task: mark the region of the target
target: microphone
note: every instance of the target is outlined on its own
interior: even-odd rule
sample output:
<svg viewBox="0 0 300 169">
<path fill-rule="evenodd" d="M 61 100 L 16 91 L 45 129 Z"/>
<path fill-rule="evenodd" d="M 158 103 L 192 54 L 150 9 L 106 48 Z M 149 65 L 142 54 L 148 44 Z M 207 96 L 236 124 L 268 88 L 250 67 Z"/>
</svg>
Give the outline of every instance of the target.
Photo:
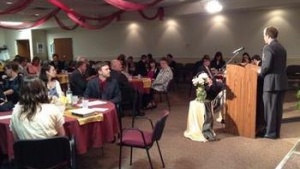
<svg viewBox="0 0 300 169">
<path fill-rule="evenodd" d="M 233 51 L 233 54 L 235 54 L 239 52 L 244 50 L 246 48 L 243 47 L 241 47 Z"/>
</svg>

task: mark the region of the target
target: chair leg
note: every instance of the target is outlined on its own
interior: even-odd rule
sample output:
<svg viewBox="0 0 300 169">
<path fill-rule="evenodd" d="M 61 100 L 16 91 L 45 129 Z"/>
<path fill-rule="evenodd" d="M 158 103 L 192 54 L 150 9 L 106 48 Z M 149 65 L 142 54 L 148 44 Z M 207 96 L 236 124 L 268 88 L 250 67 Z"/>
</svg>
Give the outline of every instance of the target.
<svg viewBox="0 0 300 169">
<path fill-rule="evenodd" d="M 130 165 L 132 165 L 132 157 L 133 151 L 133 147 L 131 147 L 130 154 Z"/>
<path fill-rule="evenodd" d="M 166 97 L 167 101 L 169 112 L 170 110 L 170 104 L 168 95 L 168 91 L 166 94 Z"/>
<path fill-rule="evenodd" d="M 122 145 L 120 144 L 119 157 L 119 169 L 121 169 L 121 165 L 122 151 Z"/>
<path fill-rule="evenodd" d="M 158 149 L 161 160 L 163 168 L 165 168 L 165 165 L 162 155 L 158 141 L 156 141 L 156 142 Z"/>
<path fill-rule="evenodd" d="M 146 149 L 147 154 L 150 165 L 151 169 L 153 169 L 152 161 L 151 160 L 149 152 L 149 149 Z"/>
</svg>

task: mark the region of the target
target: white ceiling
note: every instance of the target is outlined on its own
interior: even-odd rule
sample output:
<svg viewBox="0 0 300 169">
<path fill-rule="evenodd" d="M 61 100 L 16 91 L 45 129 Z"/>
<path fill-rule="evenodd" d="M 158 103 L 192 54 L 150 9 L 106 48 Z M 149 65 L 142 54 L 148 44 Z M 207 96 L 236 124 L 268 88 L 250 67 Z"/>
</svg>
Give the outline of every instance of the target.
<svg viewBox="0 0 300 169">
<path fill-rule="evenodd" d="M 300 0 L 219 0 L 223 5 L 224 11 L 241 10 L 248 10 L 268 8 L 278 8 L 286 6 L 300 6 Z M 114 12 L 118 11 L 118 9 L 107 4 L 102 0 L 61 0 L 66 4 L 77 12 L 86 15 L 95 17 L 96 16 L 105 16 Z M 20 12 L 16 14 L 8 15 L 0 15 L 0 21 L 33 21 L 55 9 L 55 6 L 51 4 L 46 0 L 35 0 L 29 7 Z M 197 14 L 205 12 L 202 5 L 201 0 L 165 0 L 153 8 L 161 7 L 165 7 L 165 14 L 168 18 L 168 16 L 178 15 Z M 19 0 L 0 0 L 0 12 L 10 6 L 5 2 L 10 1 L 14 3 Z M 126 0 L 131 2 L 146 3 L 151 2 L 154 0 Z M 66 17 L 62 10 L 59 15 L 61 18 Z M 39 17 L 34 15 L 39 14 Z"/>
</svg>

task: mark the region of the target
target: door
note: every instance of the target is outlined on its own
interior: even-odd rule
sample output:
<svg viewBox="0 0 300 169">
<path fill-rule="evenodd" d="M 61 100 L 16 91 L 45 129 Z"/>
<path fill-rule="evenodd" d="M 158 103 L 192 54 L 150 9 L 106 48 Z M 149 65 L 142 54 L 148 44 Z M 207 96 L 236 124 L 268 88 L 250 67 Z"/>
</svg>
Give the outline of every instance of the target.
<svg viewBox="0 0 300 169">
<path fill-rule="evenodd" d="M 57 38 L 55 39 L 54 40 L 54 50 L 57 55 L 58 53 L 59 59 L 60 60 L 65 60 L 69 61 L 73 60 L 73 53 L 72 42 L 72 38 Z"/>
<path fill-rule="evenodd" d="M 16 41 L 17 45 L 18 55 L 19 55 L 26 58 L 29 62 L 31 60 L 30 57 L 30 49 L 29 40 L 18 40 Z"/>
</svg>

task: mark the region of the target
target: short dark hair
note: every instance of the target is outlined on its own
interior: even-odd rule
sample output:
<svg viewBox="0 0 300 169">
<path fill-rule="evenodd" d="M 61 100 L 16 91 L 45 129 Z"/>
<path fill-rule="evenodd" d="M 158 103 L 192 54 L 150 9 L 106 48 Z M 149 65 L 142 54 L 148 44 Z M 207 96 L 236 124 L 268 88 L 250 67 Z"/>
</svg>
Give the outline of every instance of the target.
<svg viewBox="0 0 300 169">
<path fill-rule="evenodd" d="M 258 55 L 253 55 L 255 56 L 252 56 L 251 60 L 256 60 L 260 61 L 261 59 L 262 58 Z"/>
<path fill-rule="evenodd" d="M 76 64 L 76 68 L 78 68 L 84 64 L 88 64 L 87 63 L 86 61 L 77 61 Z"/>
<path fill-rule="evenodd" d="M 19 71 L 18 70 L 18 63 L 17 63 L 13 61 L 10 62 L 5 65 L 5 69 L 11 69 L 15 72 Z"/>
<path fill-rule="evenodd" d="M 273 39 L 276 39 L 278 36 L 278 32 L 277 28 L 273 27 L 269 27 L 265 28 L 265 33 L 264 31 L 265 35 L 266 35 Z"/>
<path fill-rule="evenodd" d="M 202 59 L 202 61 L 207 60 L 211 61 L 210 60 L 210 56 L 206 54 L 205 54 Z"/>
<path fill-rule="evenodd" d="M 96 72 L 99 72 L 97 71 L 101 70 L 101 68 L 105 66 L 109 66 L 110 65 L 106 62 L 100 62 L 96 64 L 95 67 Z"/>
</svg>

